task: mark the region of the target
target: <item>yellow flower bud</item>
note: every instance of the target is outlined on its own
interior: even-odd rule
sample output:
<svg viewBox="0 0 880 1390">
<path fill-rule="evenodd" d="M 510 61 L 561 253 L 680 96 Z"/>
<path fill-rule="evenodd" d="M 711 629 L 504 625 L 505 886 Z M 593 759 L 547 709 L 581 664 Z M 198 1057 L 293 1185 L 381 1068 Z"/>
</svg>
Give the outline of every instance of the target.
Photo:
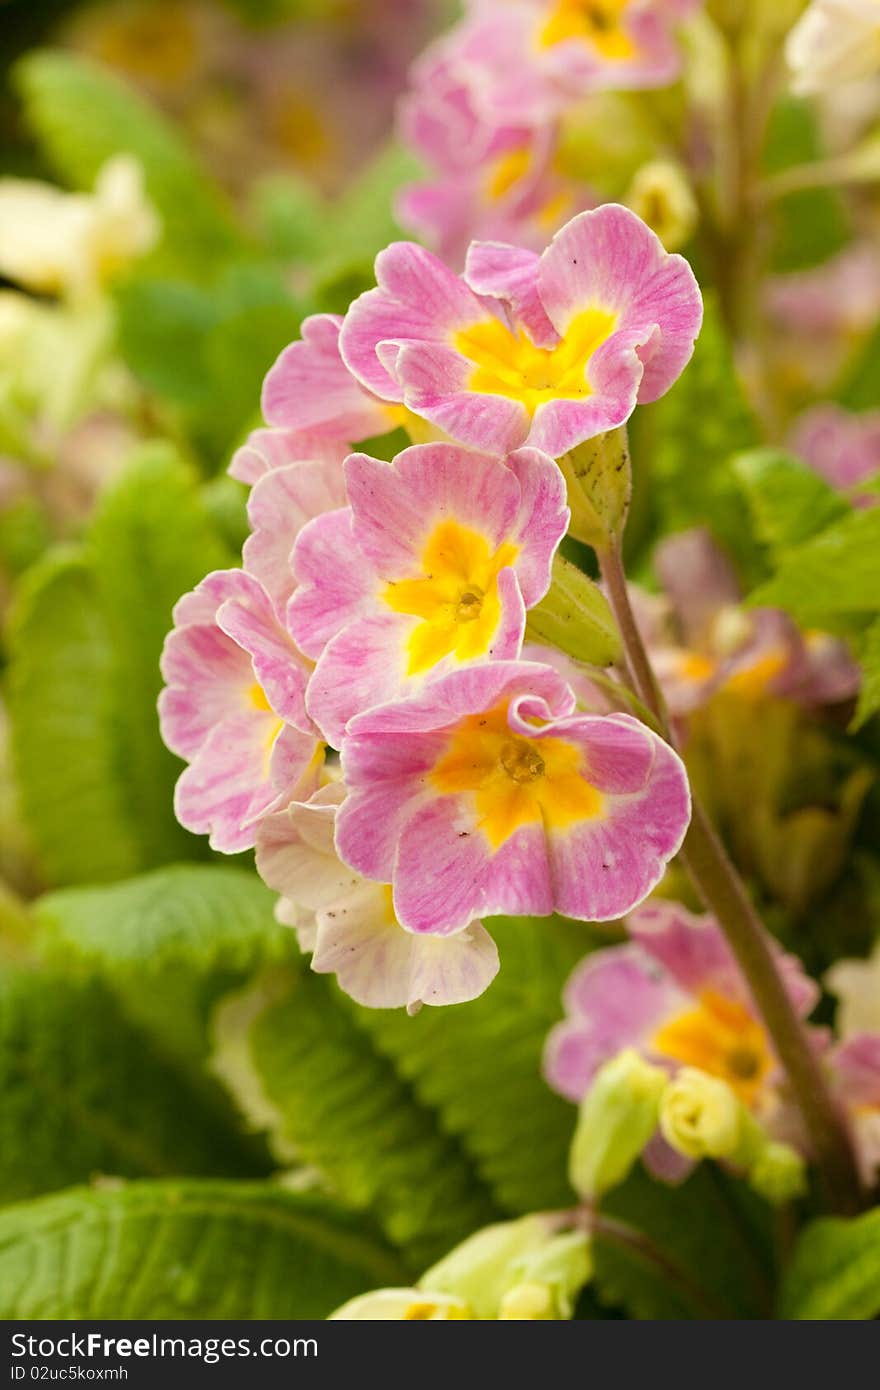
<svg viewBox="0 0 880 1390">
<path fill-rule="evenodd" d="M 643 166 L 634 176 L 625 200 L 629 207 L 640 216 L 662 241 L 667 250 L 674 251 L 685 245 L 693 234 L 698 220 L 698 207 L 692 188 L 682 167 L 670 160 L 657 160 Z"/>
<path fill-rule="evenodd" d="M 741 1143 L 743 1127 L 743 1107 L 728 1084 L 696 1068 L 684 1067 L 668 1085 L 660 1102 L 660 1127 L 664 1137 L 675 1150 L 692 1159 L 734 1157 Z"/>
<path fill-rule="evenodd" d="M 498 1314 L 498 1320 L 549 1320 L 554 1318 L 552 1291 L 545 1285 L 532 1282 L 515 1285 L 502 1298 Z"/>
<path fill-rule="evenodd" d="M 405 1288 L 376 1290 L 357 1297 L 344 1304 L 331 1315 L 329 1320 L 471 1320 L 473 1315 L 463 1300 L 440 1293 Z"/>
<path fill-rule="evenodd" d="M 751 1187 L 773 1205 L 778 1205 L 804 1195 L 807 1189 L 806 1168 L 803 1158 L 789 1145 L 769 1140 L 761 1150 L 748 1175 Z"/>
<path fill-rule="evenodd" d="M 433 1297 L 436 1290 L 463 1300 L 473 1311 L 473 1316 L 481 1320 L 535 1317 L 557 1319 L 570 1317 L 575 1298 L 591 1274 L 587 1236 L 578 1230 L 558 1233 L 556 1221 L 540 1214 L 492 1225 L 470 1237 L 424 1274 L 419 1284 Z M 510 1312 L 509 1308 L 538 1307 L 537 1289 L 541 1291 L 541 1312 Z"/>
<path fill-rule="evenodd" d="M 569 1158 L 569 1177 L 576 1192 L 593 1201 L 624 1180 L 656 1128 L 661 1095 L 667 1083 L 667 1072 L 648 1063 L 633 1049 L 626 1049 L 599 1070 L 582 1104 Z"/>
</svg>

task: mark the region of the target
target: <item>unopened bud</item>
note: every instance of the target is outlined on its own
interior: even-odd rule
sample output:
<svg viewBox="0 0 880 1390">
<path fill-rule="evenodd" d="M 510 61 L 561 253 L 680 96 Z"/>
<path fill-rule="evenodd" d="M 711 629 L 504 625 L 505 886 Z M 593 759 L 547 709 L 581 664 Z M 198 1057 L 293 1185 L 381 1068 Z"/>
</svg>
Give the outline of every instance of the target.
<svg viewBox="0 0 880 1390">
<path fill-rule="evenodd" d="M 691 1159 L 712 1158 L 733 1158 L 741 1144 L 743 1107 L 728 1084 L 696 1068 L 684 1067 L 669 1083 L 662 1096 L 659 1114 L 661 1133 L 673 1149 Z"/>
<path fill-rule="evenodd" d="M 331 1314 L 330 1320 L 472 1320 L 473 1314 L 463 1300 L 438 1292 L 415 1289 L 383 1289 L 370 1292 L 352 1299 Z"/>
<path fill-rule="evenodd" d="M 591 1202 L 623 1181 L 653 1134 L 657 1124 L 660 1099 L 668 1080 L 666 1071 L 648 1063 L 633 1049 L 626 1049 L 600 1069 L 581 1105 L 569 1159 L 569 1177 L 575 1190 Z"/>
<path fill-rule="evenodd" d="M 635 174 L 625 200 L 627 204 L 658 236 L 667 250 L 674 251 L 685 245 L 693 234 L 698 220 L 698 206 L 690 183 L 682 167 L 671 160 L 657 160 L 645 165 Z"/>
<path fill-rule="evenodd" d="M 806 1166 L 802 1156 L 789 1145 L 769 1140 L 760 1152 L 748 1175 L 749 1184 L 761 1196 L 772 1205 L 778 1205 L 804 1195 L 807 1189 Z"/>
<path fill-rule="evenodd" d="M 524 1283 L 514 1286 L 502 1298 L 498 1314 L 498 1320 L 548 1320 L 554 1317 L 552 1292 L 547 1286 L 537 1283 Z"/>
</svg>

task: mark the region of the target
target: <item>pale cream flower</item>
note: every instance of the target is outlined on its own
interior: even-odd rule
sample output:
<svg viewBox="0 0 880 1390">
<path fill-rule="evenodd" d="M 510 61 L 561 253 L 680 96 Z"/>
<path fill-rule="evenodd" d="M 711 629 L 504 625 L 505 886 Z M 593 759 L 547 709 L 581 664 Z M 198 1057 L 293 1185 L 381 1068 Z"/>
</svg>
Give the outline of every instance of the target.
<svg viewBox="0 0 880 1390">
<path fill-rule="evenodd" d="M 159 219 L 144 193 L 142 171 L 135 159 L 121 154 L 108 161 L 100 171 L 92 194 L 66 192 L 44 182 L 15 179 L 0 180 L 0 273 L 23 288 L 40 293 L 74 296 L 88 293 L 109 280 L 154 245 L 159 235 Z"/>
<path fill-rule="evenodd" d="M 840 84 L 859 81 L 880 73 L 880 0 L 814 0 L 789 34 L 786 46 L 786 56 L 793 75 L 793 90 L 801 96 L 834 91 Z"/>
</svg>

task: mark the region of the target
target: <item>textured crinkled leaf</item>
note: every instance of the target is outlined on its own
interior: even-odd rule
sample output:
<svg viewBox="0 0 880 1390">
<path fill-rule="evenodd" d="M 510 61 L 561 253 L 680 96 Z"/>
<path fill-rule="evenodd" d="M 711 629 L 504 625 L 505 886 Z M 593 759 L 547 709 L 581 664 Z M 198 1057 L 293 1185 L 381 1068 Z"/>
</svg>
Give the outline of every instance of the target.
<svg viewBox="0 0 880 1390">
<path fill-rule="evenodd" d="M 114 885 L 65 889 L 40 899 L 36 909 L 42 952 L 52 964 L 65 970 L 99 975 L 116 993 L 129 1015 L 161 1039 L 162 1045 L 183 1060 L 199 1066 L 207 1050 L 207 1023 L 216 996 L 260 963 L 296 952 L 292 934 L 273 920 L 273 896 L 252 871 L 219 865 L 175 865 Z"/>
<path fill-rule="evenodd" d="M 415 1274 L 472 1231 L 497 1216 L 497 1208 L 455 1139 L 446 1134 L 436 1113 L 418 1100 L 388 1059 L 378 1053 L 355 1017 L 342 1007 L 331 983 L 302 966 L 259 982 L 224 1003 L 217 1014 L 215 1068 L 231 1088 L 253 1126 L 270 1128 L 269 1141 L 280 1162 L 288 1162 L 292 1152 L 317 1169 L 349 1207 L 370 1211 L 390 1239 L 405 1250 Z"/>
<path fill-rule="evenodd" d="M 588 927 L 555 919 L 495 919 L 491 925 L 502 959 L 502 969 L 489 990 L 476 1001 L 447 1009 L 423 1009 L 414 1019 L 397 1012 L 357 1010 L 357 1016 L 383 1053 L 390 1057 L 424 1103 L 438 1109 L 444 1128 L 457 1136 L 502 1208 L 514 1214 L 572 1204 L 575 1197 L 566 1179 L 567 1155 L 575 1125 L 576 1109 L 549 1090 L 540 1073 L 542 1052 L 548 1029 L 562 1017 L 562 986 L 576 963 L 596 941 Z"/>
<path fill-rule="evenodd" d="M 119 766 L 113 648 L 107 625 L 99 608 L 94 576 L 80 557 L 70 554 L 49 558 L 32 571 L 18 593 L 9 631 L 10 660 L 7 685 L 11 745 L 21 810 L 48 881 L 66 883 L 108 880 L 136 872 L 141 860 L 138 829 Z"/>
<path fill-rule="evenodd" d="M 25 117 L 59 175 L 79 189 L 90 189 L 101 166 L 116 153 L 132 154 L 143 167 L 147 194 L 161 216 L 164 231 L 161 262 L 178 267 L 197 278 L 213 273 L 219 260 L 242 252 L 243 241 L 223 196 L 166 119 L 119 77 L 85 58 L 64 51 L 46 50 L 29 53 L 16 68 L 16 82 L 24 101 Z"/>
<path fill-rule="evenodd" d="M 801 1235 L 783 1281 L 779 1316 L 785 1320 L 874 1320 L 880 1313 L 880 1210 L 875 1210 L 855 1219 L 824 1219 L 812 1223 Z"/>
<path fill-rule="evenodd" d="M 743 487 L 758 537 L 775 556 L 805 541 L 848 514 L 850 509 L 844 498 L 817 474 L 793 457 L 780 450 L 765 448 L 740 455 L 733 460 L 732 466 Z"/>
<path fill-rule="evenodd" d="M 322 1319 L 349 1298 L 372 1287 L 400 1283 L 403 1276 L 393 1255 L 357 1220 L 328 1201 L 254 1182 L 141 1182 L 94 1191 L 79 1189 L 8 1208 L 0 1214 L 0 1315 L 5 1319 Z"/>
<path fill-rule="evenodd" d="M 3 1096 L 0 1151 L 0 1202 L 13 1201 L 91 1179 L 96 1174 L 157 1177 L 177 1174 L 240 1176 L 266 1171 L 257 1151 L 224 1122 L 222 1114 L 181 1077 L 147 1035 L 129 1022 L 108 990 L 96 981 L 74 981 L 61 974 L 6 966 L 0 978 L 0 1090 Z"/>
</svg>

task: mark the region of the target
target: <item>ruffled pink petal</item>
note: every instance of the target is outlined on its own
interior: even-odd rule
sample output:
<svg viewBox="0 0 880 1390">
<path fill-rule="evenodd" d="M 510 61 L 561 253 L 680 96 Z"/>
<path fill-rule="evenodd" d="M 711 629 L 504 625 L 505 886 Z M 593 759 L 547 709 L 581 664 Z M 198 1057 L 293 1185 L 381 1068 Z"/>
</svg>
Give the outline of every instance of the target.
<svg viewBox="0 0 880 1390">
<path fill-rule="evenodd" d="M 387 432 L 392 423 L 386 406 L 366 392 L 345 366 L 339 351 L 339 335 L 343 320 L 337 315 L 323 314 L 304 319 L 301 329 L 302 338 L 284 349 L 266 377 L 262 395 L 262 410 L 268 424 L 347 441 L 354 441 Z"/>
<path fill-rule="evenodd" d="M 326 513 L 305 526 L 299 536 L 293 551 L 292 564 L 297 588 L 288 605 L 286 623 L 299 648 L 310 658 L 318 659 L 327 644 L 339 631 L 356 618 L 369 612 L 374 602 L 379 583 L 372 566 L 354 538 L 352 509 L 344 508 L 338 511 Z"/>
<path fill-rule="evenodd" d="M 668 254 L 655 234 L 633 213 L 620 205 L 608 204 L 573 218 L 557 235 L 541 259 L 539 282 L 541 299 L 553 325 L 563 338 L 574 317 L 588 308 L 600 308 L 618 313 L 617 330 L 602 348 L 604 357 L 612 357 L 617 348 L 624 359 L 636 354 L 645 365 L 638 396 L 642 404 L 655 400 L 669 389 L 689 361 L 702 320 L 702 298 L 692 270 L 682 257 Z M 603 371 L 603 391 L 609 393 L 608 368 Z"/>
<path fill-rule="evenodd" d="M 340 467 L 349 449 L 349 443 L 342 439 L 333 439 L 292 429 L 257 429 L 250 434 L 246 442 L 234 454 L 228 470 L 231 476 L 246 484 L 252 484 L 267 473 L 293 463 L 306 461 L 319 462 Z"/>
<path fill-rule="evenodd" d="M 248 503 L 248 515 L 252 531 L 244 545 L 242 558 L 244 569 L 258 579 L 272 600 L 278 614 L 282 615 L 295 586 L 291 555 L 295 540 L 307 522 L 318 516 L 345 506 L 346 500 L 344 475 L 336 463 L 302 462 L 277 469 L 259 479 L 252 490 Z"/>
<path fill-rule="evenodd" d="M 255 676 L 275 714 L 306 731 L 312 727 L 305 711 L 305 689 L 307 678 L 306 664 L 287 633 L 279 624 L 269 596 L 255 579 L 241 572 L 237 594 L 223 602 L 217 614 L 217 625 L 252 657 Z"/>
<path fill-rule="evenodd" d="M 346 460 L 346 481 L 354 518 L 354 533 L 358 544 L 385 580 L 412 577 L 417 570 L 427 538 L 440 522 L 450 519 L 481 533 L 497 548 L 502 541 L 518 534 L 518 516 L 521 506 L 521 488 L 515 474 L 496 458 L 467 451 L 456 445 L 433 443 L 410 447 L 398 455 L 391 466 L 359 453 Z"/>
<path fill-rule="evenodd" d="M 255 821 L 273 802 L 278 793 L 269 776 L 272 747 L 278 728 L 278 720 L 272 713 L 255 710 L 225 720 L 214 728 L 191 763 L 178 780 L 175 791 L 175 813 L 181 824 L 195 833 L 209 835 L 211 848 L 224 853 L 235 853 L 253 846 L 256 832 Z"/>
<path fill-rule="evenodd" d="M 159 713 L 162 738 L 170 750 L 186 760 L 193 757 L 214 726 L 222 720 L 242 711 L 254 681 L 251 662 L 247 654 L 213 624 L 191 623 L 170 632 L 165 641 L 160 667 L 167 686 L 159 696 Z"/>
<path fill-rule="evenodd" d="M 496 298 L 509 305 L 514 318 L 523 324 L 533 342 L 538 346 L 550 348 L 559 343 L 559 335 L 547 315 L 539 290 L 539 272 L 541 258 L 532 251 L 498 242 L 474 241 L 468 250 L 464 278 L 473 290 L 482 296 Z"/>
<path fill-rule="evenodd" d="M 381 344 L 401 345 L 410 342 L 442 343 L 450 332 L 488 317 L 487 311 L 477 297 L 432 253 L 412 243 L 401 242 L 393 244 L 378 256 L 376 262 L 377 288 L 362 295 L 349 309 L 340 336 L 340 351 L 348 368 L 366 388 L 387 401 L 403 401 L 404 393 L 400 379 L 383 364 L 377 350 Z"/>
</svg>

